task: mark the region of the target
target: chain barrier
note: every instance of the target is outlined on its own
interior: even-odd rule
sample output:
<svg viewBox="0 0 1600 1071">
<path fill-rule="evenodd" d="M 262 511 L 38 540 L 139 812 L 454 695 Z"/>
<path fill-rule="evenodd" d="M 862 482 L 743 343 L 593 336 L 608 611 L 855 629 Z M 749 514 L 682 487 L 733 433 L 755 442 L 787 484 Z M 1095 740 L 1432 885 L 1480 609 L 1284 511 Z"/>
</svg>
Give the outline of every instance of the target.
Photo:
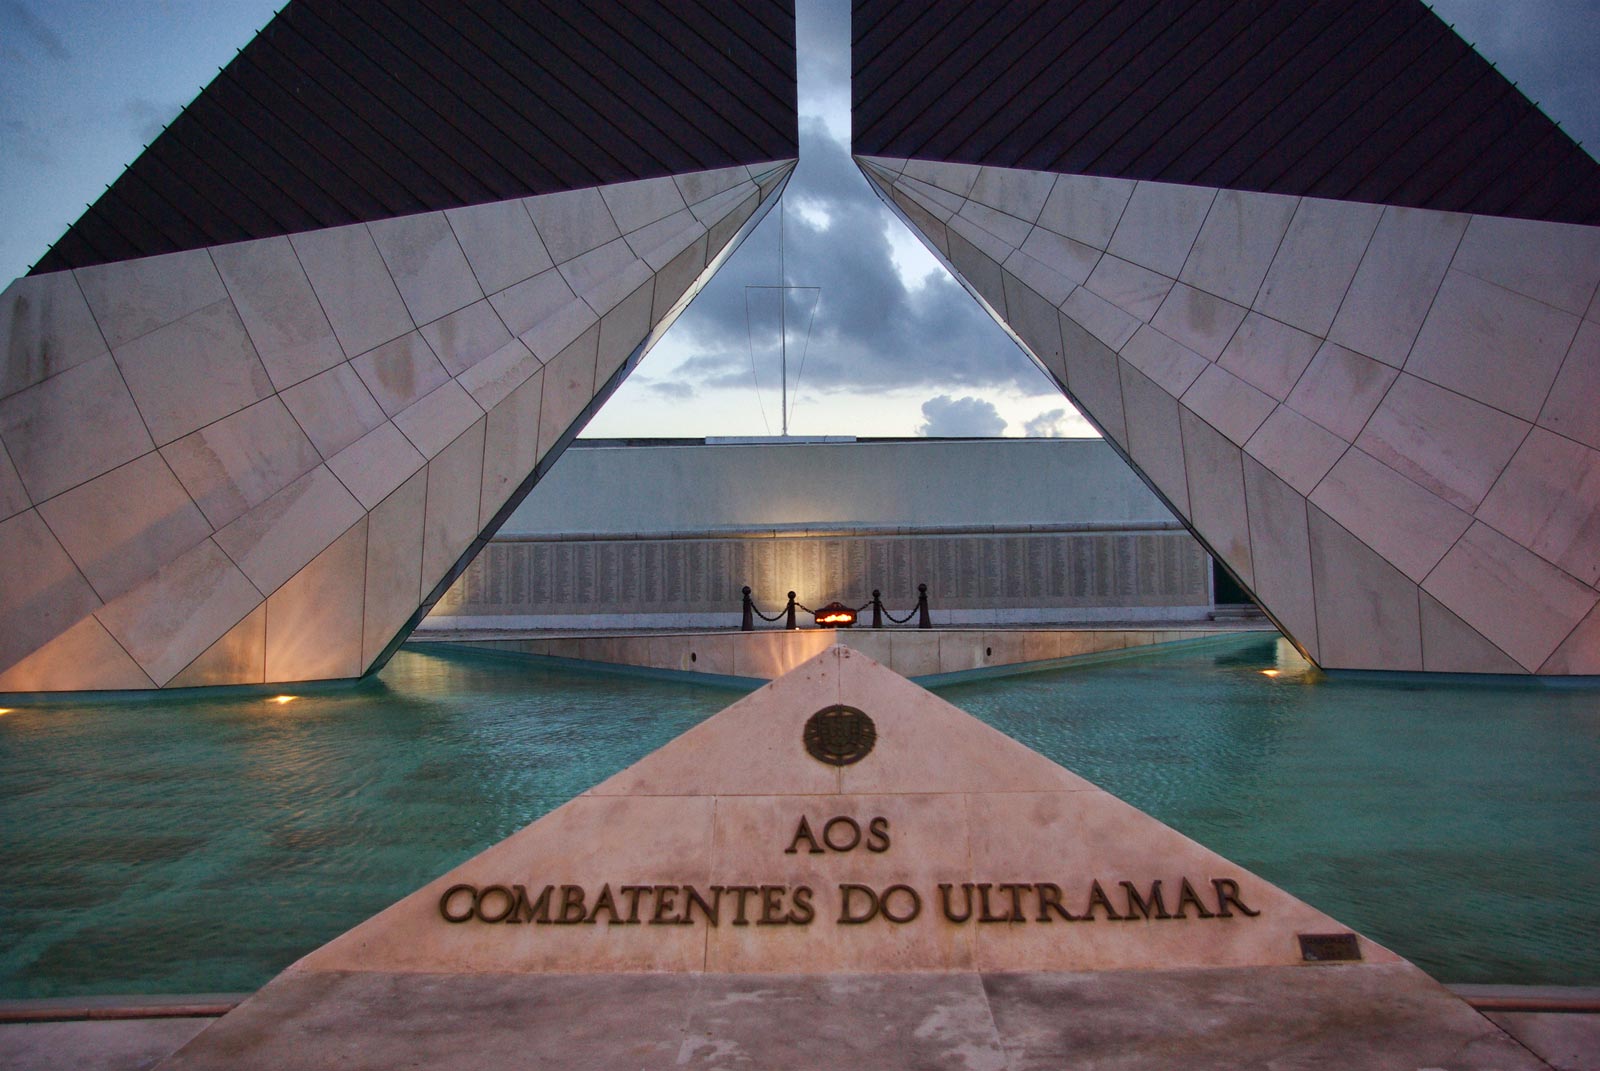
<svg viewBox="0 0 1600 1071">
<path fill-rule="evenodd" d="M 785 608 L 769 616 L 754 604 L 751 587 L 747 585 L 742 588 L 742 631 L 754 631 L 756 617 L 771 624 L 783 620 L 785 629 L 797 629 L 796 612 L 803 611 L 815 616 L 820 612 L 797 602 L 795 591 L 788 591 Z M 883 606 L 880 589 L 873 589 L 871 600 L 853 609 L 856 614 L 868 609 L 872 609 L 872 628 L 882 628 L 884 617 L 894 624 L 908 624 L 914 616 L 918 618 L 917 628 L 931 629 L 927 584 L 918 584 L 918 602 L 902 617 L 897 617 Z M 837 603 L 824 610 L 843 609 Z"/>
<path fill-rule="evenodd" d="M 754 627 L 753 617 L 758 617 L 765 621 L 775 623 L 785 616 L 787 609 L 769 616 L 756 607 L 752 598 L 752 590 L 748 585 L 742 588 L 743 601 L 742 610 L 743 616 L 742 631 L 752 631 Z"/>
</svg>

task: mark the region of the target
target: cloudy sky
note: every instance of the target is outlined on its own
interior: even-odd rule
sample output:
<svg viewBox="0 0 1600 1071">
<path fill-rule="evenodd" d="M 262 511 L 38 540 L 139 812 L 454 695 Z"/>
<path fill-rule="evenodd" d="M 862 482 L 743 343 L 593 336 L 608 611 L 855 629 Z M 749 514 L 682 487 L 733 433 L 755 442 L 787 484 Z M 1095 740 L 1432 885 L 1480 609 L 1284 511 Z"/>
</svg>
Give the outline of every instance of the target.
<svg viewBox="0 0 1600 1071">
<path fill-rule="evenodd" d="M 778 365 L 779 291 L 758 288 L 780 283 L 821 288 L 789 292 L 790 432 L 799 435 L 1092 435 L 1063 397 L 874 196 L 848 157 L 849 0 L 800 0 L 798 25 L 802 161 L 785 194 L 781 272 L 778 211 L 770 214 L 589 427 L 588 436 L 717 436 L 777 434 L 781 426 Z M 0 0 L 0 228 L 0 279 L 21 274 L 272 14 L 277 0 Z M 1431 6 L 1594 154 L 1600 143 L 1600 0 L 1438 0 Z"/>
</svg>

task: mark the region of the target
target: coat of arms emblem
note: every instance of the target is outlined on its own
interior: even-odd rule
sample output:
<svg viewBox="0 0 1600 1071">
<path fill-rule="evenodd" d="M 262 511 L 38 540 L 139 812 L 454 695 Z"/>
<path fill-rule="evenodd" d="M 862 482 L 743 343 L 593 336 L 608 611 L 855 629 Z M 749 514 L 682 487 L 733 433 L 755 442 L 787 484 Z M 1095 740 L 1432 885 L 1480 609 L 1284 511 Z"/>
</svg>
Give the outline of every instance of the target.
<svg viewBox="0 0 1600 1071">
<path fill-rule="evenodd" d="M 850 765 L 865 757 L 873 748 L 876 738 L 875 724 L 862 710 L 846 705 L 836 704 L 818 711 L 809 718 L 804 728 L 803 739 L 807 752 L 820 761 L 838 766 Z"/>
</svg>

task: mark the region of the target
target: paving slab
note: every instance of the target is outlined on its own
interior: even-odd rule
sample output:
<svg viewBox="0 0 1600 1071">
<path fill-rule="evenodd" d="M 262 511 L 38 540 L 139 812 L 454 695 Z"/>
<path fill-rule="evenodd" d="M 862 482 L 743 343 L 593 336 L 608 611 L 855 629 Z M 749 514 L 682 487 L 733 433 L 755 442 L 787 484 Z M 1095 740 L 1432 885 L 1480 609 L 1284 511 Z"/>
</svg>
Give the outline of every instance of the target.
<svg viewBox="0 0 1600 1071">
<path fill-rule="evenodd" d="M 359 972 L 307 972 L 280 977 L 159 1066 L 165 1071 L 197 1069 L 385 1069 L 416 1067 L 478 1071 L 498 1067 L 577 1068 L 673 1067 L 699 980 L 694 975 L 477 975 Z"/>
<path fill-rule="evenodd" d="M 941 974 L 782 976 L 707 975 L 695 1003 L 676 1067 L 712 1069 L 765 1069 L 777 1067 L 916 1068 L 932 1071 L 1004 1071 L 1008 1064 L 979 976 L 974 973 Z"/>
<path fill-rule="evenodd" d="M 0 1067 L 13 1071 L 146 1071 L 214 1022 L 206 1018 L 165 1018 L 123 1021 L 81 1021 L 10 1023 L 0 1026 Z"/>
<path fill-rule="evenodd" d="M 1409 964 L 1166 971 L 784 975 L 670 974 L 478 975 L 360 972 L 307 972 L 282 977 L 161 1065 L 162 1071 L 336 1069 L 537 1067 L 543 1069 L 797 1068 L 958 1069 L 965 1071 L 1123 1071 L 1129 1069 L 1339 1068 L 1343 1071 L 1426 1068 L 1444 1071 L 1538 1071 L 1593 1067 L 1594 1016 L 1545 1015 L 1515 1025 L 1567 1062 L 1547 1062 Z"/>
<path fill-rule="evenodd" d="M 1047 1047 L 1068 1044 L 1050 1032 L 1082 1015 L 1037 1002 L 1039 992 L 1074 1001 L 1082 1000 L 1082 975 L 921 975 L 799 977 L 702 976 L 690 984 L 656 975 L 649 986 L 674 991 L 691 1003 L 680 1038 L 676 1060 L 630 1062 L 625 1053 L 615 1066 L 716 1067 L 798 1066 L 1024 1068 Z M 0 1067 L 22 1071 L 146 1071 L 212 1023 L 206 1018 L 161 1019 L 0 1024 Z M 1168 1066 L 1165 1055 L 1183 1050 L 1184 1066 L 1296 1066 L 1292 1038 L 1298 1019 L 1284 1019 L 1280 1008 L 1269 1019 L 1281 1029 L 1264 1029 L 1253 1051 L 1241 1045 L 1216 1055 L 1220 1019 L 1202 1021 L 1191 1036 L 1155 1038 L 1126 1033 L 1102 1043 L 1097 1054 L 1080 1038 L 1078 1055 L 1061 1066 L 1084 1067 Z M 1600 1070 L 1600 1015 L 1557 1012 L 1489 1013 L 1486 1017 L 1558 1071 Z M 1362 1012 L 1342 1043 L 1301 1056 L 1313 1065 L 1324 1054 L 1352 1067 L 1350 1049 L 1391 1014 L 1379 1008 L 1376 1019 Z M 1215 1017 L 1219 1005 L 1237 1017 L 1246 1006 L 1243 989 L 1230 989 L 1222 1001 L 1214 993 L 1207 1014 Z M 1309 970 L 1304 979 L 1289 979 L 1289 993 L 1298 1000 L 1333 976 Z M 1034 995 L 1033 1026 L 1019 1029 L 1019 992 Z M 974 1011 L 988 1007 L 1015 1029 L 1002 1043 L 993 1018 L 975 1018 Z M 216 1049 L 199 1046 L 184 1059 L 231 1065 Z M 294 1053 L 278 1052 L 291 1066 L 306 1066 L 311 1054 L 303 1044 Z M 1471 1067 L 1450 1056 L 1414 1066 Z M 529 1030 L 551 1029 L 568 1045 L 582 1040 L 536 1022 Z M 468 1029 L 451 1035 L 469 1049 L 475 1044 Z M 1151 980 L 1130 978 L 1119 980 L 1142 991 Z M 1128 1016 L 1126 994 L 1115 990 L 1103 994 L 1117 999 Z M 1484 1049 L 1481 1039 L 1464 1050 L 1475 1059 Z M 567 996 L 586 990 L 566 979 Z M 522 1044 L 519 1052 L 538 1051 L 537 1042 Z M 636 1023 L 629 1023 L 629 1036 L 640 1042 Z M 1150 992 L 1170 993 L 1171 980 Z M 596 976 L 586 976 L 592 998 Z M 1409 1052 L 1394 1053 L 1403 1067 Z M 664 1057 L 666 1044 L 650 1048 Z"/>
<path fill-rule="evenodd" d="M 1042 1071 L 1067 1067 L 1091 1071 L 1180 1067 L 1190 1071 L 1255 1067 L 1286 1071 L 1303 1068 L 1511 1071 L 1546 1068 L 1546 1064 L 1489 1021 L 1412 965 L 1328 966 L 1171 971 L 990 975 L 983 979 L 998 1030 L 1007 1047 L 1009 1071 Z"/>
<path fill-rule="evenodd" d="M 1580 1013 L 1490 1012 L 1485 1016 L 1513 1035 L 1525 1046 L 1558 1071 L 1600 1071 L 1600 1014 Z"/>
</svg>

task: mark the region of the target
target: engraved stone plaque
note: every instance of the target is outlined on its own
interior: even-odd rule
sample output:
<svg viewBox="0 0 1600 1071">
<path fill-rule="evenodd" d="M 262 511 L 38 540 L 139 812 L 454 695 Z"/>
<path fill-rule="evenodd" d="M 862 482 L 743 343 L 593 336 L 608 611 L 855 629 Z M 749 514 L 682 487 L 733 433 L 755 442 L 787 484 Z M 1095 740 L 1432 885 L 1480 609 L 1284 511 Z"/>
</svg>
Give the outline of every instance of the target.
<svg viewBox="0 0 1600 1071">
<path fill-rule="evenodd" d="M 1305 962 L 1324 962 L 1359 961 L 1362 957 L 1356 935 L 1351 932 L 1330 934 L 1297 934 L 1303 958 Z"/>
</svg>

